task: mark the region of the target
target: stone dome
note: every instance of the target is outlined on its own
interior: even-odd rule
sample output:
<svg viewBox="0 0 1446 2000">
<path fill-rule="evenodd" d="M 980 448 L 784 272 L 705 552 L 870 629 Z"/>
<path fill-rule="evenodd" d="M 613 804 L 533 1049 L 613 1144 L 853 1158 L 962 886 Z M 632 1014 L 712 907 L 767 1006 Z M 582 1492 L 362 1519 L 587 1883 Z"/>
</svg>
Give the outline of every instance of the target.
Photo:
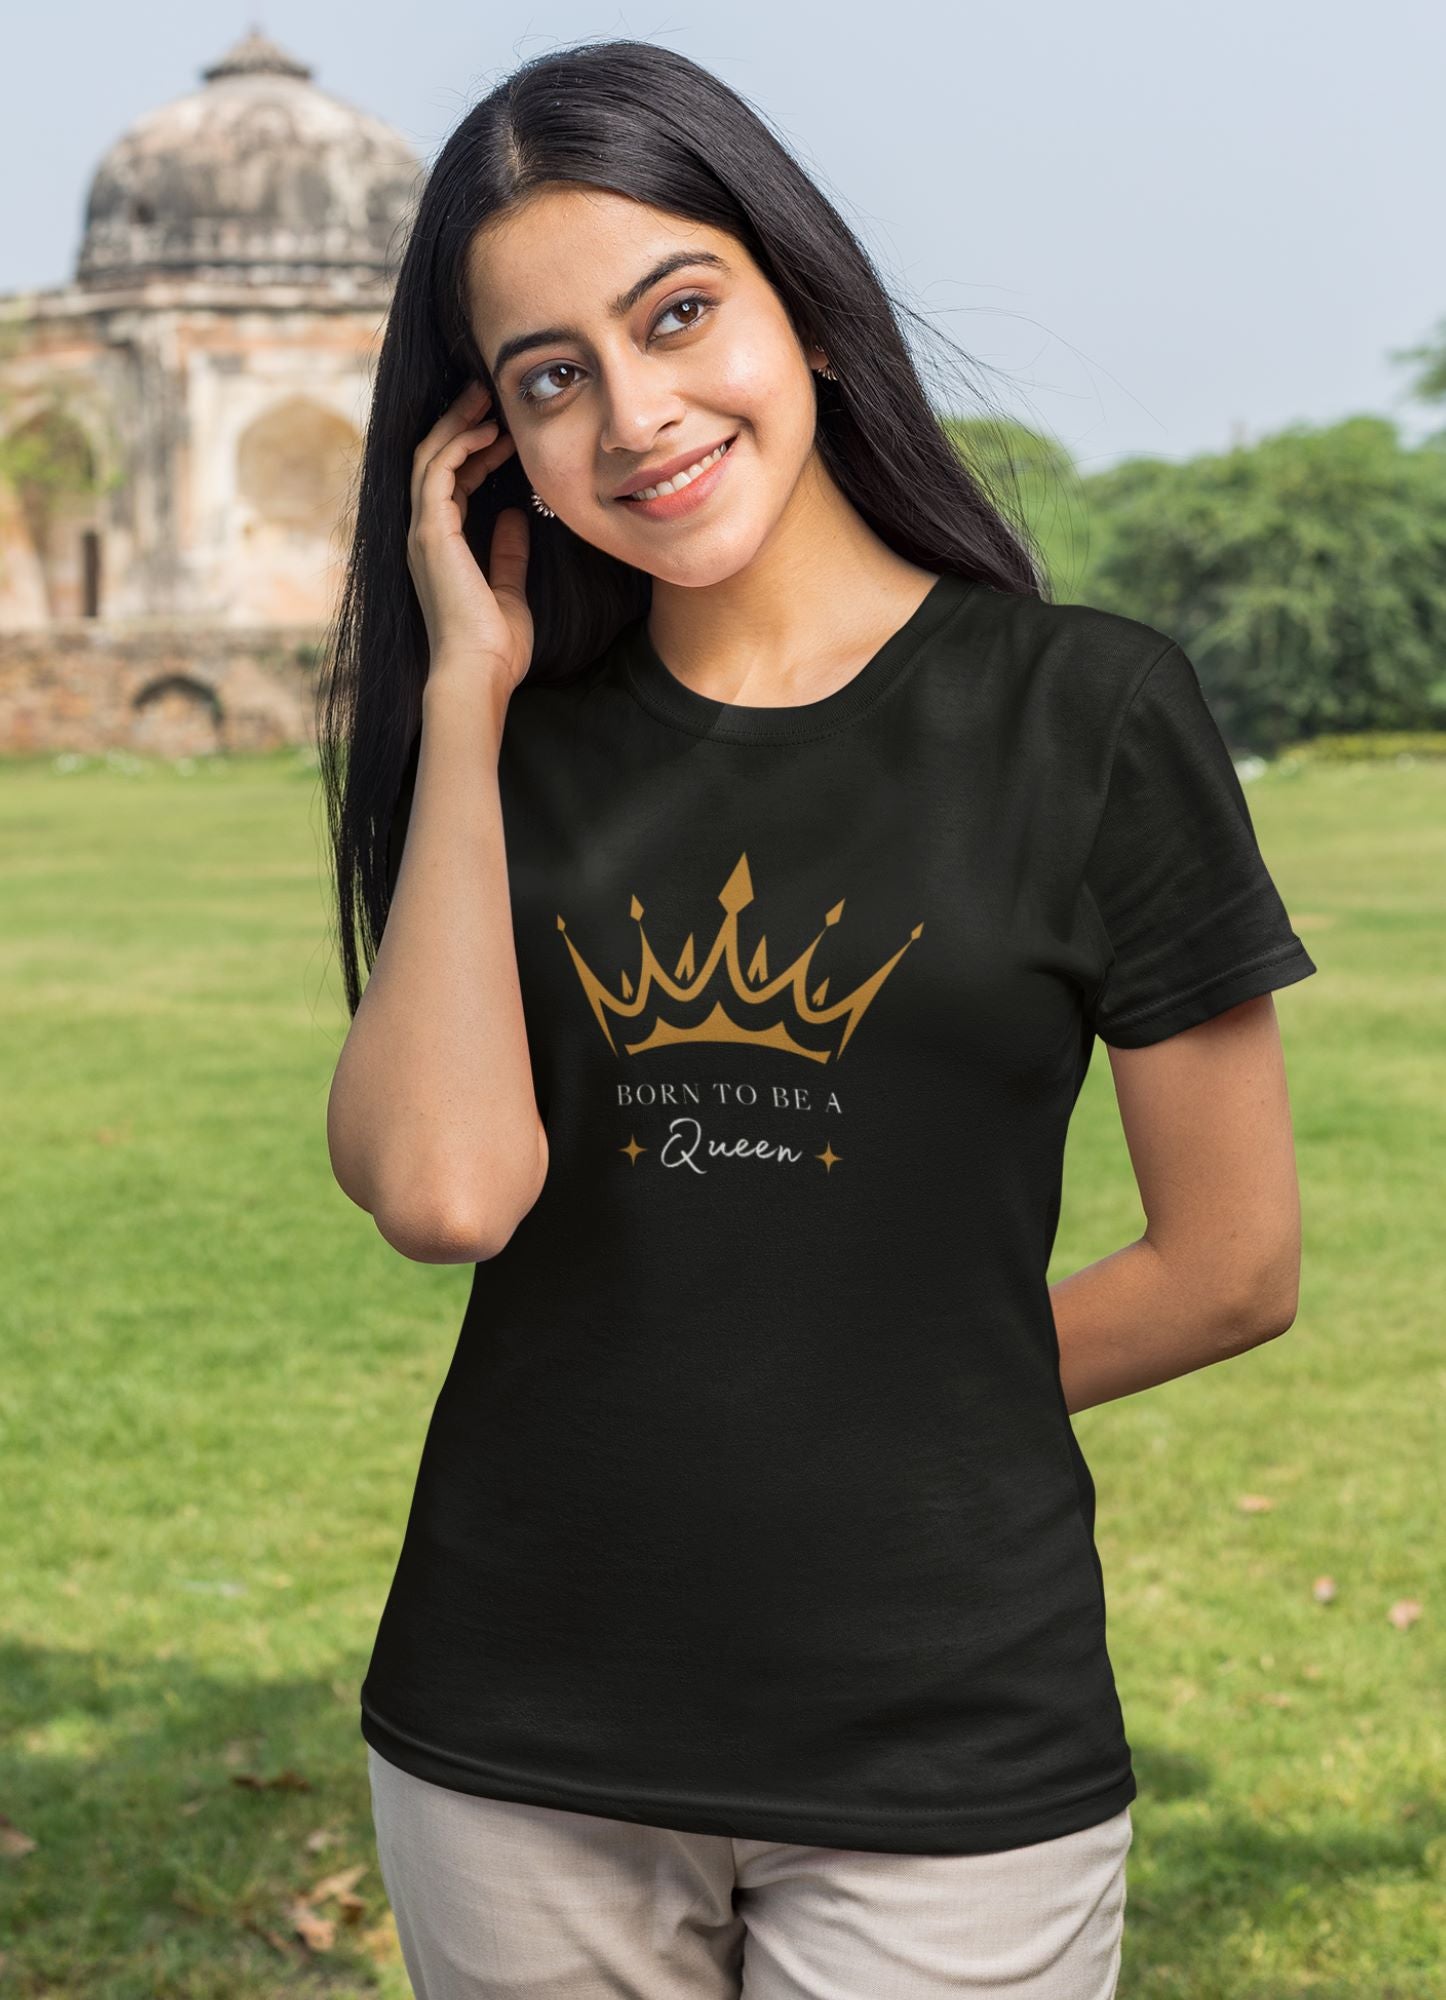
<svg viewBox="0 0 1446 2000">
<path fill-rule="evenodd" d="M 204 87 L 143 116 L 104 156 L 91 183 L 76 278 L 83 286 L 108 287 L 166 275 L 281 283 L 393 280 L 424 172 L 416 156 L 395 129 L 317 88 L 311 70 L 254 29 L 202 74 Z"/>
</svg>

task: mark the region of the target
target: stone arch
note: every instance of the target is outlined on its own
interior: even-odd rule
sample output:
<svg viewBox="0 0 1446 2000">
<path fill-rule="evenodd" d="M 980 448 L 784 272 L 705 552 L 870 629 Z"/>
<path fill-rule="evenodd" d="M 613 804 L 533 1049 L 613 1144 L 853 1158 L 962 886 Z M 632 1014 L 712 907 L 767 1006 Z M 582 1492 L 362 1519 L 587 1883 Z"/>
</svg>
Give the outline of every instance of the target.
<svg viewBox="0 0 1446 2000">
<path fill-rule="evenodd" d="M 138 690 L 132 700 L 132 747 L 166 756 L 213 754 L 222 747 L 225 717 L 217 691 L 200 680 L 181 672 L 159 676 Z"/>
<path fill-rule="evenodd" d="M 101 458 L 84 424 L 61 401 L 48 398 L 6 432 L 2 449 L 6 481 L 13 503 L 6 509 L 6 560 L 29 578 L 35 614 L 43 621 L 100 615 L 104 536 L 101 514 Z"/>
<path fill-rule="evenodd" d="M 237 443 L 237 489 L 256 517 L 269 526 L 329 540 L 349 504 L 359 457 L 360 441 L 356 428 L 333 410 L 305 396 L 292 396 L 274 406 L 248 424 Z"/>
</svg>

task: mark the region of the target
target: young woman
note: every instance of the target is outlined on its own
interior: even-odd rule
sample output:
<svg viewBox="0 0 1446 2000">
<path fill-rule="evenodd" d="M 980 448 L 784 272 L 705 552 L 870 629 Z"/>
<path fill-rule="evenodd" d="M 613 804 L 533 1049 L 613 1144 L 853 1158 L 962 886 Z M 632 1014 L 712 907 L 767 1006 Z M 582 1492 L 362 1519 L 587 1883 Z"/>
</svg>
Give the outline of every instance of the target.
<svg viewBox="0 0 1446 2000">
<path fill-rule="evenodd" d="M 380 1861 L 417 1995 L 789 2000 L 1105 2000 L 1117 1983 L 1135 1780 L 1108 1657 L 1092 1483 L 1069 1414 L 1218 1361 L 1283 1332 L 1297 1310 L 1298 1196 L 1273 991 L 1314 971 L 1265 868 L 1232 764 L 1179 644 L 1131 618 L 1049 601 L 1026 545 L 961 461 L 928 403 L 881 281 L 839 215 L 752 110 L 711 75 L 664 48 L 614 41 L 541 57 L 510 76 L 451 135 L 420 199 L 380 354 L 355 537 L 321 721 L 350 1022 L 327 1123 L 336 1178 L 404 1256 L 476 1265 L 360 1700 Z M 1066 1129 L 1097 1037 L 1106 1044 L 1148 1224 L 1139 1239 L 1048 1287 Z"/>
</svg>

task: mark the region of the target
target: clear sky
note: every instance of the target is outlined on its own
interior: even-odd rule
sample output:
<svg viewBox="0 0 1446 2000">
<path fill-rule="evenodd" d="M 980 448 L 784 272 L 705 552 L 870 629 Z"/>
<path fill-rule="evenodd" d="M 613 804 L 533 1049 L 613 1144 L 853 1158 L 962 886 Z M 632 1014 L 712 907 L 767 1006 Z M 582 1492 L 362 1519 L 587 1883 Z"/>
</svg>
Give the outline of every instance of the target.
<svg viewBox="0 0 1446 2000">
<path fill-rule="evenodd" d="M 625 35 L 667 44 L 708 66 L 762 110 L 859 231 L 890 283 L 968 350 L 995 405 L 1054 434 L 1088 472 L 1140 451 L 1178 459 L 1298 422 L 1324 423 L 1365 410 L 1395 416 L 1408 440 L 1446 423 L 1446 411 L 1412 404 L 1389 350 L 1420 344 L 1446 313 L 1441 204 L 1446 193 L 1446 11 L 1437 0 L 1214 0 L 1208 8 L 1163 0 L 1034 0 L 1022 6 L 739 0 L 615 6 L 241 0 L 111 6 L 66 0 L 17 10 L 7 26 L 0 126 L 0 291 L 64 282 L 74 266 L 89 179 L 100 154 L 142 112 L 200 86 L 198 72 L 254 24 L 313 68 L 318 85 L 389 120 L 427 160 L 468 106 L 520 59 L 570 41 Z"/>
</svg>

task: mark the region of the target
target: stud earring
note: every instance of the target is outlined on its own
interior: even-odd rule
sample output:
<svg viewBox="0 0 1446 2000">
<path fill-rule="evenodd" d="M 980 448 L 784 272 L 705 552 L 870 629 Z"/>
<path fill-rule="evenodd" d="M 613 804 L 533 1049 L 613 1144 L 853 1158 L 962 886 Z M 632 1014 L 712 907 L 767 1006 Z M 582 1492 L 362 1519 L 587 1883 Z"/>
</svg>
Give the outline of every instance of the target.
<svg viewBox="0 0 1446 2000">
<path fill-rule="evenodd" d="M 548 518 L 555 518 L 555 511 L 542 501 L 535 491 L 531 489 L 531 498 L 532 504 L 541 515 Z"/>
<path fill-rule="evenodd" d="M 839 379 L 831 365 L 826 362 L 818 372 L 821 378 L 827 380 L 836 382 Z"/>
</svg>

